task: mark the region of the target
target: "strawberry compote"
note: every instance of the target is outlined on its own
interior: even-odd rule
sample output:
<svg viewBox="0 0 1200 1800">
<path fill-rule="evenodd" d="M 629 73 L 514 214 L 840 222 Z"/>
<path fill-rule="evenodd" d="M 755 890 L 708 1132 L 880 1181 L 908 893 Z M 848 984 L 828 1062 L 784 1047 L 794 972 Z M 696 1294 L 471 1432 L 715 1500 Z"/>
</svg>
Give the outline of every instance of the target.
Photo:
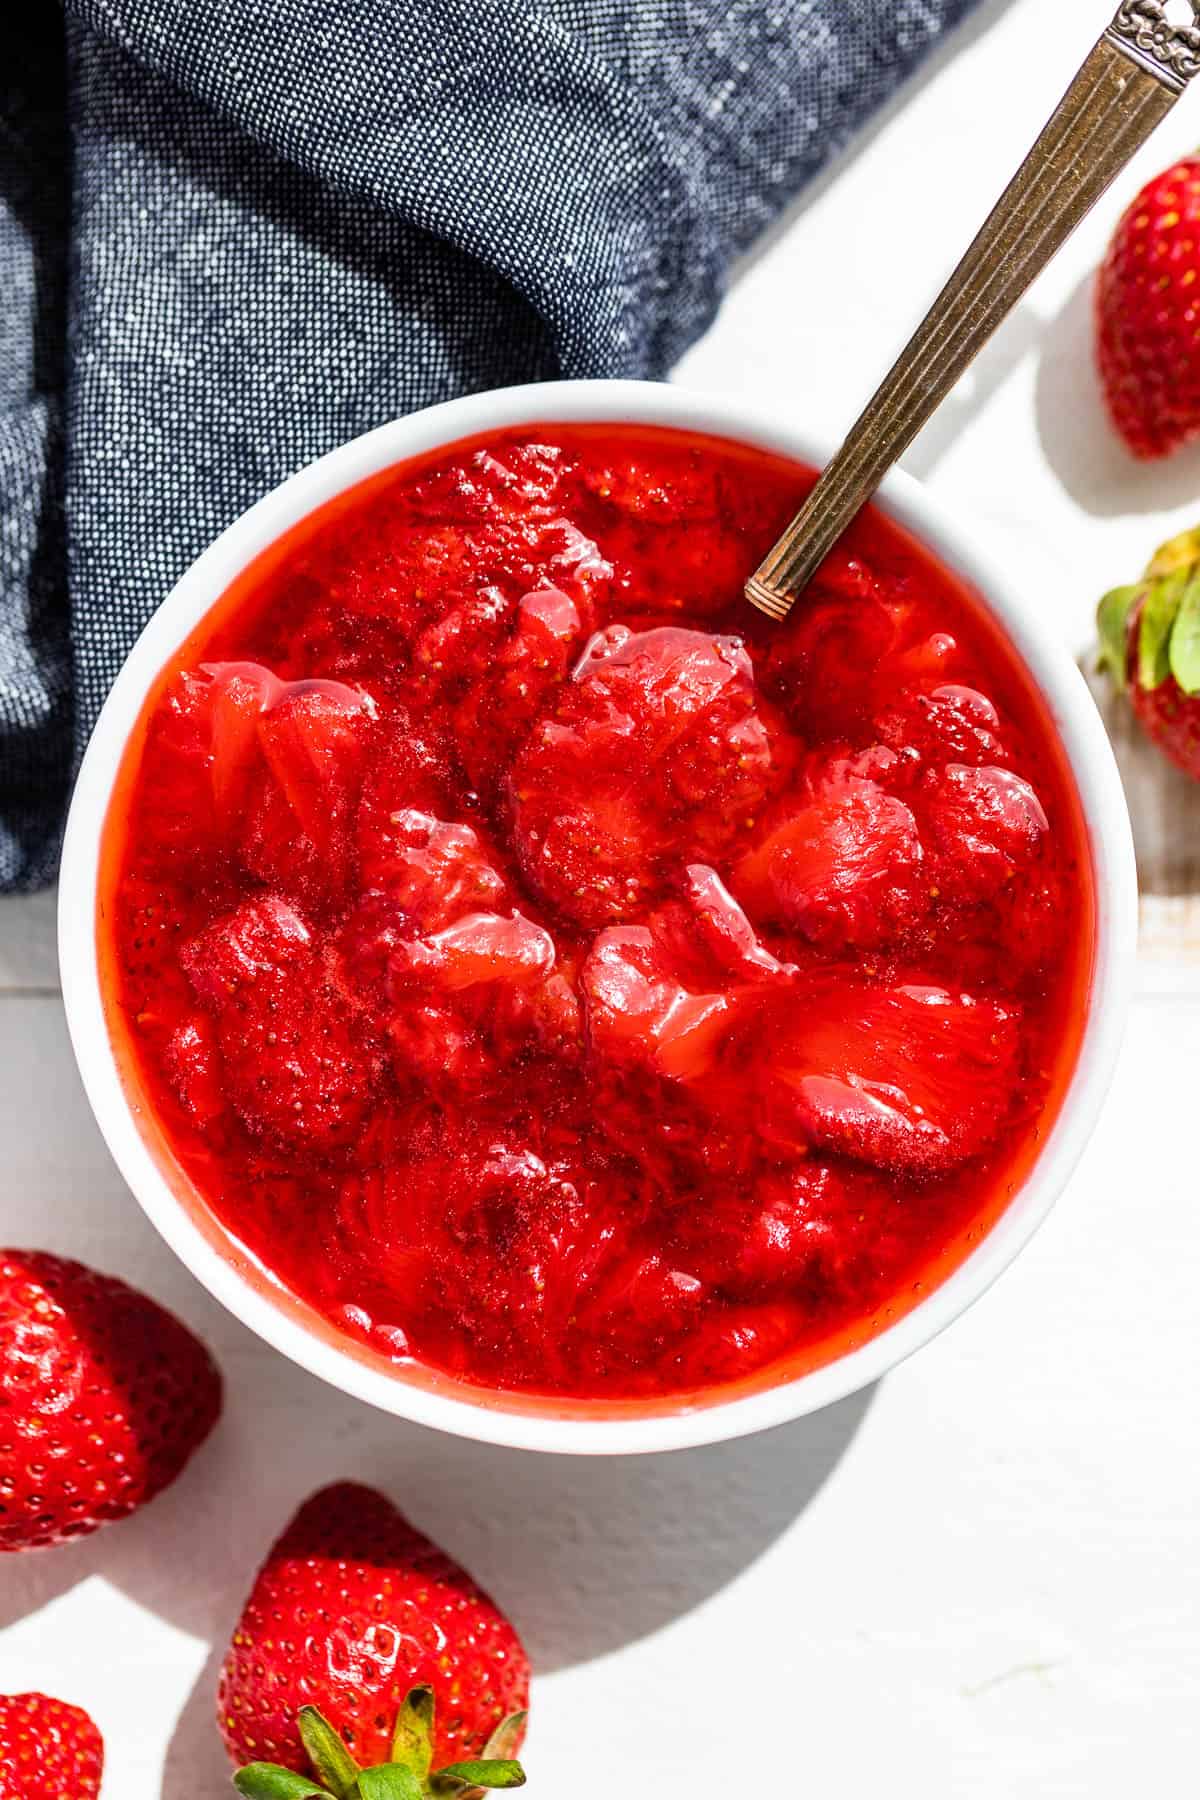
<svg viewBox="0 0 1200 1800">
<path fill-rule="evenodd" d="M 726 442 L 661 430 L 557 425 L 471 442 L 379 476 L 315 514 L 251 567 L 162 673 L 129 747 L 107 829 L 100 930 L 110 1021 L 132 1085 L 176 1180 L 297 1296 L 382 1357 L 487 1387 L 613 1401 L 727 1390 L 817 1365 L 883 1328 L 961 1260 L 1026 1176 L 1070 1078 L 1086 1009 L 1093 940 L 1090 860 L 1077 795 L 1047 714 L 1009 646 L 964 586 L 883 516 L 868 512 L 782 627 L 749 612 L 740 586 L 812 479 L 794 464 Z"/>
</svg>

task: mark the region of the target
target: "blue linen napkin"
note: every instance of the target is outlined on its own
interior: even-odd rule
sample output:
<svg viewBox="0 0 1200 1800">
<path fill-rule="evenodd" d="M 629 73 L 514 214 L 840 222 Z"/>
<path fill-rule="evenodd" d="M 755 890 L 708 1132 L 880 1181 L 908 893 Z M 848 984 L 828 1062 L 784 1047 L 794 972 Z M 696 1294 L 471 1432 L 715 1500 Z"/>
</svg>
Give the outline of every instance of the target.
<svg viewBox="0 0 1200 1800">
<path fill-rule="evenodd" d="M 461 392 L 552 376 L 662 376 L 713 317 L 726 268 L 976 0 L 204 0 L 66 0 L 65 15 L 42 0 L 10 23 L 0 97 L 0 889 L 33 888 L 54 876 L 69 782 L 109 684 L 140 627 L 197 552 L 264 490 L 340 441 L 397 415 Z"/>
</svg>

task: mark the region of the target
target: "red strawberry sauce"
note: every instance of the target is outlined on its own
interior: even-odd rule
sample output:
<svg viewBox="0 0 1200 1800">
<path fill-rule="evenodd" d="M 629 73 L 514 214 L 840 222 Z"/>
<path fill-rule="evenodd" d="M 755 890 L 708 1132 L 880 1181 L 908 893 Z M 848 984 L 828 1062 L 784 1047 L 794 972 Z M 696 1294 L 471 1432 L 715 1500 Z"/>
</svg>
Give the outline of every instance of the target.
<svg viewBox="0 0 1200 1800">
<path fill-rule="evenodd" d="M 242 576 L 162 674 L 131 742 L 107 829 L 100 932 L 110 1026 L 174 1180 L 331 1325 L 394 1362 L 488 1387 L 607 1401 L 709 1393 L 817 1366 L 899 1316 L 969 1252 L 1026 1176 L 1069 1081 L 1081 1034 L 1094 954 L 1090 860 L 1077 795 L 1042 702 L 972 595 L 897 527 L 871 512 L 782 628 L 749 612 L 739 588 L 812 479 L 794 464 L 728 443 L 661 430 L 554 425 L 491 438 L 386 472 L 309 518 Z"/>
</svg>

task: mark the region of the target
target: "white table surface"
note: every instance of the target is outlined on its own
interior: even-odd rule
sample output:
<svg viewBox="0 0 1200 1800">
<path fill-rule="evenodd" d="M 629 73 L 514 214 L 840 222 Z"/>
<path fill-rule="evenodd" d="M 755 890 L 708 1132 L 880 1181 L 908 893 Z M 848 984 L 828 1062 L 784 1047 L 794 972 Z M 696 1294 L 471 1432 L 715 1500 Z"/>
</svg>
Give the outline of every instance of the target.
<svg viewBox="0 0 1200 1800">
<path fill-rule="evenodd" d="M 1123 746 L 1147 889 L 1141 980 L 1124 1058 L 1103 1125 L 1051 1221 L 1014 1269 L 958 1326 L 872 1391 L 791 1428 L 713 1451 L 615 1463 L 546 1459 L 473 1447 L 378 1416 L 287 1365 L 224 1314 L 171 1258 L 125 1191 L 93 1127 L 68 1049 L 57 988 L 51 898 L 0 902 L 0 1143 L 6 1240 L 55 1247 L 125 1274 L 176 1309 L 209 1339 L 229 1378 L 225 1424 L 174 1488 L 138 1518 L 66 1550 L 4 1560 L 0 1577 L 0 1691 L 39 1687 L 88 1706 L 108 1740 L 107 1800 L 218 1800 L 229 1777 L 212 1723 L 214 1670 L 260 1554 L 296 1503 L 322 1480 L 347 1474 L 380 1483 L 502 1597 L 524 1634 L 536 1671 L 530 1791 L 549 1800 L 763 1790 L 833 1800 L 882 1791 L 929 1800 L 1123 1800 L 1195 1793 L 1200 1752 L 1200 1463 L 1195 1385 L 1200 1359 L 1200 1222 L 1192 1128 L 1200 1045 L 1200 930 L 1190 904 L 1200 807 L 1185 785 L 1131 739 Z M 687 384 L 757 396 L 833 433 L 846 424 L 1058 96 L 1107 5 L 993 0 L 875 129 L 787 218 L 741 272 L 718 323 L 678 373 Z M 1200 95 L 1179 112 L 1020 310 L 907 461 L 944 499 L 992 526 L 1073 648 L 1084 651 L 1096 593 L 1137 571 L 1160 535 L 1200 514 L 1200 454 L 1145 471 L 1125 460 L 1103 425 L 1089 364 L 1087 280 L 1120 204 L 1155 167 L 1200 141 Z M 614 1784 L 593 1745 L 629 1771 Z"/>
</svg>

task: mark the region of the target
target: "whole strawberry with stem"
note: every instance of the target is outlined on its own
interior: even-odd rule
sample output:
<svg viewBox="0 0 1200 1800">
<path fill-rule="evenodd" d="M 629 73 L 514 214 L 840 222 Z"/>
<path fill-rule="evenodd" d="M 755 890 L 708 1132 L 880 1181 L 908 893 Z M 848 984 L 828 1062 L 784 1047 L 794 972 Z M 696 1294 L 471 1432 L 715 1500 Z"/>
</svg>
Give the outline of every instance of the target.
<svg viewBox="0 0 1200 1800">
<path fill-rule="evenodd" d="M 509 1753 L 518 1745 L 524 1726 L 524 1714 L 515 1714 L 496 1727 L 481 1757 L 434 1766 L 435 1698 L 431 1687 L 422 1684 L 409 1691 L 396 1717 L 387 1761 L 364 1770 L 318 1708 L 305 1706 L 297 1716 L 297 1729 L 317 1782 L 277 1764 L 259 1762 L 244 1766 L 234 1776 L 234 1787 L 249 1800 L 304 1800 L 318 1795 L 323 1800 L 433 1800 L 454 1795 L 459 1800 L 482 1800 L 488 1790 L 513 1789 L 525 1785 L 525 1770 Z"/>
<path fill-rule="evenodd" d="M 120 1280 L 48 1252 L 0 1250 L 0 1552 L 55 1545 L 134 1512 L 174 1480 L 219 1417 L 222 1399 L 221 1377 L 205 1346 L 166 1309 Z"/>
<path fill-rule="evenodd" d="M 1129 696 L 1135 712 L 1149 737 L 1171 761 L 1192 778 L 1200 781 L 1200 533 L 1200 528 L 1177 536 L 1159 549 L 1140 583 L 1113 590 L 1099 603 L 1100 665 Z"/>
<path fill-rule="evenodd" d="M 1200 435 L 1200 155 L 1181 160 L 1148 183 L 1121 219 L 1100 272 L 1096 296 L 1098 362 L 1108 407 L 1116 428 L 1133 454 L 1142 459 L 1162 458 Z"/>
<path fill-rule="evenodd" d="M 235 1631 L 218 1686 L 218 1721 L 234 1763 L 273 1762 L 302 1773 L 307 1757 L 296 1717 L 304 1707 L 319 1707 L 361 1765 L 386 1765 L 392 1754 L 395 1722 L 412 1688 L 429 1686 L 440 1702 L 431 1751 L 438 1767 L 482 1757 L 498 1728 L 518 1714 L 522 1722 L 507 1732 L 505 1756 L 512 1756 L 520 1745 L 529 1681 L 528 1659 L 512 1625 L 466 1572 L 406 1521 L 385 1495 L 348 1481 L 319 1490 L 302 1507 L 268 1554 Z"/>
<path fill-rule="evenodd" d="M 3 1800 L 98 1800 L 103 1764 L 103 1741 L 92 1719 L 81 1709 L 40 1693 L 33 1692 L 0 1697 L 0 1795 Z"/>
</svg>

